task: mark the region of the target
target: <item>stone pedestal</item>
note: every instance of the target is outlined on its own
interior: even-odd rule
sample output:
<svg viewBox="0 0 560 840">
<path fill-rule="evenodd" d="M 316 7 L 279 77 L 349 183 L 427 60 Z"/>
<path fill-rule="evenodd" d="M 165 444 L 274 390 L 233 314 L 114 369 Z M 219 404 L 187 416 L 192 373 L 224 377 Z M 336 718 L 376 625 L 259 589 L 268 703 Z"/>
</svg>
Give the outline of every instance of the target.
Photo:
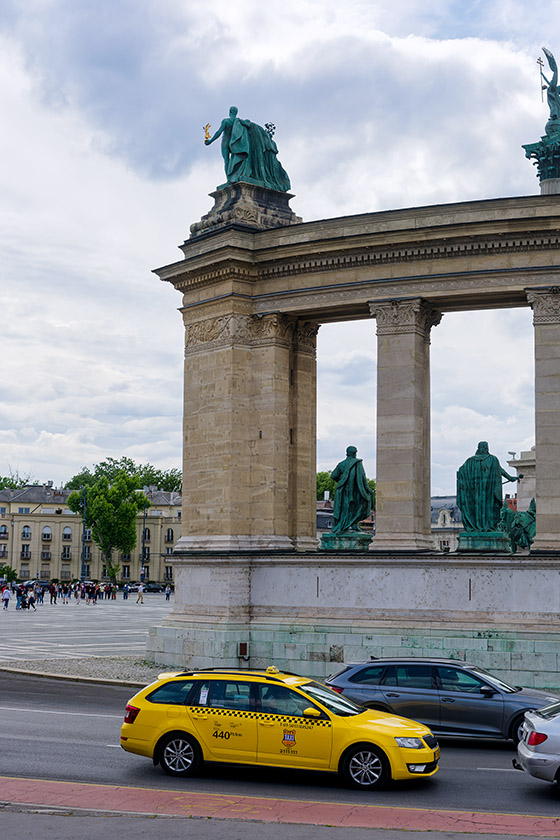
<svg viewBox="0 0 560 840">
<path fill-rule="evenodd" d="M 222 186 L 209 195 L 214 199 L 214 208 L 190 227 L 191 239 L 210 232 L 216 232 L 234 224 L 254 230 L 261 230 L 301 223 L 302 219 L 289 208 L 289 201 L 294 195 L 242 182 Z"/>
<path fill-rule="evenodd" d="M 327 551 L 367 551 L 372 540 L 372 535 L 362 532 L 347 532 L 339 534 L 325 533 L 322 536 L 320 549 Z"/>
<path fill-rule="evenodd" d="M 462 552 L 508 553 L 511 553 L 511 542 L 505 533 L 499 531 L 485 532 L 465 532 L 459 534 L 457 551 Z"/>
<path fill-rule="evenodd" d="M 441 314 L 420 298 L 370 303 L 370 311 L 377 321 L 378 349 L 377 376 L 377 459 L 376 482 L 376 535 L 371 546 L 372 550 L 428 550 L 433 547 L 430 518 L 430 387 L 429 340 L 431 328 L 441 320 Z"/>
</svg>

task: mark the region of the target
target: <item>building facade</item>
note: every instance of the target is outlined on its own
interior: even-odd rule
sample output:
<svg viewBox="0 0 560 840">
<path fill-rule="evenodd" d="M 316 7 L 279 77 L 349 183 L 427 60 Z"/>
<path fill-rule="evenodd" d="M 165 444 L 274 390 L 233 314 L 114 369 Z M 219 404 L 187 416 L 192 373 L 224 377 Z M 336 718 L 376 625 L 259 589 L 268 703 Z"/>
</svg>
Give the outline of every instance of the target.
<svg viewBox="0 0 560 840">
<path fill-rule="evenodd" d="M 0 562 L 13 568 L 21 580 L 29 579 L 71 581 L 82 578 L 82 546 L 84 546 L 84 579 L 101 581 L 108 578 L 104 556 L 93 540 L 89 529 L 84 530 L 81 517 L 68 509 L 67 500 L 72 491 L 47 485 L 31 485 L 18 489 L 7 489 L 0 491 Z M 166 561 L 180 535 L 181 519 L 181 494 L 145 487 L 145 493 L 152 505 L 137 515 L 137 546 L 128 556 L 120 553 L 113 555 L 112 562 L 118 561 L 120 569 L 117 578 L 123 583 L 143 580 L 163 583 L 173 581 L 172 565 Z"/>
</svg>

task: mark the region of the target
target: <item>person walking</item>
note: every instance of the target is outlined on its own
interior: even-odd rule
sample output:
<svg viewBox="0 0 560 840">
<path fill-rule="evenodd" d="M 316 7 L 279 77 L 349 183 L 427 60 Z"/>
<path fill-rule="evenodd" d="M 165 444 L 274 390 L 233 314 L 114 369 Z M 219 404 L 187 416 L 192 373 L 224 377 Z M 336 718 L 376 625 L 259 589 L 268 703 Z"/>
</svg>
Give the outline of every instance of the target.
<svg viewBox="0 0 560 840">
<path fill-rule="evenodd" d="M 55 604 L 56 606 L 57 600 L 57 588 L 55 584 L 51 583 L 49 588 L 50 598 L 50 605 Z"/>
<path fill-rule="evenodd" d="M 136 603 L 138 604 L 139 603 L 143 604 L 144 602 L 143 594 L 144 592 L 144 584 L 140 583 L 138 587 L 138 594 Z"/>
<path fill-rule="evenodd" d="M 11 598 L 11 591 L 9 587 L 9 585 L 6 585 L 2 592 L 3 607 L 4 609 L 8 609 L 10 600 Z"/>
<path fill-rule="evenodd" d="M 123 587 L 123 600 L 128 600 L 129 590 L 129 586 L 126 582 Z"/>
<path fill-rule="evenodd" d="M 165 600 L 168 601 L 170 600 L 171 588 L 169 584 L 168 583 L 165 589 Z"/>
</svg>

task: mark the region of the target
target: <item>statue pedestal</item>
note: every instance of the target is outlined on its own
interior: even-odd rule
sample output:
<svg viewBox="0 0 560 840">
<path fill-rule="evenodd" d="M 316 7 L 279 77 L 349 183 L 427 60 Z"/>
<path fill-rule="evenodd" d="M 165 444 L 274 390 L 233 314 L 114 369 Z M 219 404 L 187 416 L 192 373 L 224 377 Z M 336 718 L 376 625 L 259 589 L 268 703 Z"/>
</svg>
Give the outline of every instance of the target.
<svg viewBox="0 0 560 840">
<path fill-rule="evenodd" d="M 368 551 L 373 536 L 364 532 L 347 532 L 339 534 L 328 534 L 326 533 L 322 535 L 320 550 L 327 551 Z"/>
<path fill-rule="evenodd" d="M 234 225 L 255 230 L 271 229 L 301 223 L 303 219 L 295 214 L 289 206 L 289 201 L 294 195 L 244 182 L 239 182 L 222 186 L 209 195 L 214 199 L 214 207 L 197 222 L 190 226 L 190 239 Z"/>
<path fill-rule="evenodd" d="M 476 552 L 511 553 L 511 541 L 502 531 L 480 532 L 473 531 L 469 532 L 466 531 L 459 534 L 457 552 Z"/>
</svg>

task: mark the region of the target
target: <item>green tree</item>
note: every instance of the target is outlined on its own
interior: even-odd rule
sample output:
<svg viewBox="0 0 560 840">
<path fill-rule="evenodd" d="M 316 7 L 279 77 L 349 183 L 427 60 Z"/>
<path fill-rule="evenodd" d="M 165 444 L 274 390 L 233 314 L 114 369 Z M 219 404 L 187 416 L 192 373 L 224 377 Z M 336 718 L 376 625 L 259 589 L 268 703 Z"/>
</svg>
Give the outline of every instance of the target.
<svg viewBox="0 0 560 840">
<path fill-rule="evenodd" d="M 329 491 L 330 498 L 334 499 L 335 492 L 337 483 L 331 478 L 330 472 L 324 471 L 317 473 L 317 500 L 323 500 L 325 491 Z M 367 482 L 372 492 L 373 500 L 373 508 L 376 509 L 376 484 L 374 479 L 367 479 Z"/>
<path fill-rule="evenodd" d="M 102 476 L 94 483 L 86 487 L 84 492 L 73 491 L 66 501 L 70 509 L 83 515 L 83 500 L 85 495 L 85 519 L 86 527 L 91 528 L 92 537 L 104 555 L 105 563 L 110 578 L 116 583 L 120 567 L 118 562 L 113 563 L 113 552 L 118 551 L 125 554 L 131 553 L 136 544 L 136 519 L 138 511 L 150 506 L 150 502 L 143 493 L 138 492 L 136 476 L 127 475 L 126 471 L 120 471 L 115 476 L 111 484 L 106 476 Z"/>
<path fill-rule="evenodd" d="M 83 467 L 81 471 L 70 479 L 65 486 L 69 490 L 77 490 L 84 486 L 89 487 L 105 476 L 109 483 L 113 482 L 118 474 L 123 472 L 130 477 L 135 477 L 138 489 L 148 486 L 155 486 L 162 490 L 180 492 L 182 485 L 182 475 L 180 469 L 174 468 L 166 471 L 157 469 L 150 464 L 137 464 L 130 458 L 123 456 L 118 460 L 110 457 L 94 466 L 93 472 L 87 467 Z"/>
<path fill-rule="evenodd" d="M 20 476 L 19 471 L 12 472 L 10 468 L 10 474 L 7 476 L 0 476 L 0 490 L 7 489 L 19 489 L 31 484 L 35 484 L 39 483 L 31 479 L 31 475 Z"/>
<path fill-rule="evenodd" d="M 0 579 L 5 579 L 9 582 L 13 581 L 17 579 L 17 573 L 11 566 L 4 564 L 0 564 Z"/>
</svg>

